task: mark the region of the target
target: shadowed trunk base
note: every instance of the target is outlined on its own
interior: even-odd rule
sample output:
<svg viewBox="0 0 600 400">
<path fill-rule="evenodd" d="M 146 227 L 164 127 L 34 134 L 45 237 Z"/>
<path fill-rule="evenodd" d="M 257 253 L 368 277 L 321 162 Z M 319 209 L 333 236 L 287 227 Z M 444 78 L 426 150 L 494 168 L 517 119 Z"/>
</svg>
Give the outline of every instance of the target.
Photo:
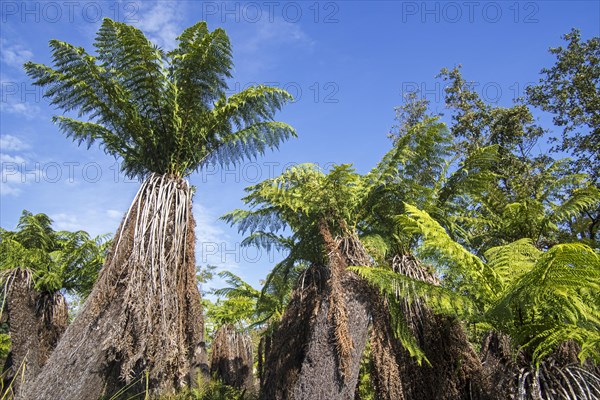
<svg viewBox="0 0 600 400">
<path fill-rule="evenodd" d="M 68 322 L 68 313 L 66 301 L 61 293 L 47 294 L 40 293 L 35 290 L 26 272 L 19 270 L 15 270 L 10 278 L 6 304 L 10 335 L 12 346 L 4 367 L 4 387 L 17 394 L 38 375 L 67 326 Z"/>
<path fill-rule="evenodd" d="M 395 355 L 400 353 L 402 349 L 400 342 L 394 337 L 394 333 L 390 323 L 388 306 L 380 295 L 373 295 L 373 322 L 370 339 L 372 364 L 371 379 L 378 400 L 405 400 L 402 381 L 400 377 L 400 367 L 396 359 Z"/>
<path fill-rule="evenodd" d="M 498 400 L 508 399 L 527 400 L 578 399 L 600 399 L 600 374 L 597 367 L 590 362 L 581 365 L 577 356 L 580 350 L 579 346 L 573 342 L 569 341 L 562 343 L 555 351 L 544 358 L 536 369 L 528 353 L 520 350 L 516 354 L 508 336 L 500 332 L 490 331 L 483 339 L 481 355 L 487 377 L 495 391 Z"/>
<path fill-rule="evenodd" d="M 280 323 L 273 335 L 270 351 L 265 356 L 266 362 L 261 397 L 266 400 L 350 400 L 354 398 L 360 367 L 360 363 L 367 339 L 370 320 L 369 299 L 371 289 L 345 268 L 349 265 L 369 265 L 370 261 L 358 239 L 350 237 L 334 240 L 324 222 L 319 228 L 329 257 L 327 267 L 313 266 L 307 270 L 298 285 Z"/>
<path fill-rule="evenodd" d="M 422 306 L 421 322 L 417 325 L 416 334 L 418 343 L 432 366 L 428 366 L 424 361 L 421 366 L 404 349 L 399 353 L 398 362 L 401 367 L 401 378 L 404 387 L 405 399 L 426 400 L 432 399 L 445 400 L 476 400 L 501 399 L 492 395 L 488 388 L 483 370 L 483 366 L 469 341 L 465 331 L 460 322 L 445 316 L 436 315 L 424 306 Z"/>
<path fill-rule="evenodd" d="M 423 362 L 421 366 L 406 350 L 402 349 L 397 353 L 397 362 L 400 367 L 400 379 L 403 386 L 404 398 L 414 400 L 461 400 L 486 400 L 495 398 L 488 386 L 480 359 L 472 347 L 464 328 L 459 321 L 452 318 L 436 314 L 421 301 L 417 300 L 410 303 L 406 301 L 402 302 L 403 311 L 409 327 L 419 346 L 424 352 L 431 366 Z M 410 277 L 434 284 L 439 284 L 438 279 L 410 254 L 395 256 L 391 263 L 395 271 Z"/>
<path fill-rule="evenodd" d="M 193 217 L 191 213 L 191 190 L 185 181 L 168 176 L 152 175 L 144 182 L 115 238 L 113 246 L 94 288 L 77 317 L 68 328 L 43 370 L 19 399 L 96 400 L 102 397 L 127 398 L 140 393 L 148 386 L 151 394 L 170 393 L 192 381 L 192 371 L 206 370 L 206 354 L 204 350 L 200 295 L 196 284 L 194 250 L 195 241 Z"/>
<path fill-rule="evenodd" d="M 245 389 L 250 392 L 255 392 L 255 386 L 253 374 L 253 359 L 252 342 L 249 334 L 238 332 L 233 325 L 224 325 L 218 329 L 212 342 L 211 365 L 211 376 L 215 377 L 227 385 L 240 389 Z"/>
<path fill-rule="evenodd" d="M 270 351 L 266 356 L 266 368 L 261 398 L 265 399 L 292 399 L 296 400 L 331 399 L 353 399 L 358 377 L 361 356 L 368 336 L 369 314 L 366 290 L 361 290 L 359 282 L 349 274 L 342 279 L 341 285 L 344 291 L 343 299 L 349 317 L 348 328 L 353 344 L 348 375 L 344 378 L 340 375 L 339 360 L 332 321 L 328 316 L 330 304 L 328 296 L 319 291 L 320 281 L 320 269 L 312 266 L 304 278 L 304 286 L 297 289 L 274 335 Z"/>
</svg>

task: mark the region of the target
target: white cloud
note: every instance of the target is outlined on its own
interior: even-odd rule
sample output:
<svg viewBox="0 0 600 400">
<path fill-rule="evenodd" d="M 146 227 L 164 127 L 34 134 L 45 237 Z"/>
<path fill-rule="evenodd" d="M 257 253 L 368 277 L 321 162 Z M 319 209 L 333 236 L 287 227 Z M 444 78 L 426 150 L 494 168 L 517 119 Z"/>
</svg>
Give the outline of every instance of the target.
<svg viewBox="0 0 600 400">
<path fill-rule="evenodd" d="M 196 251 L 197 255 L 196 260 L 197 264 L 202 265 L 208 264 L 217 266 L 219 270 L 227 270 L 234 271 L 239 270 L 239 264 L 244 261 L 245 254 L 239 243 L 232 241 L 231 238 L 219 224 L 219 217 L 210 209 L 198 203 L 194 203 L 193 207 L 196 224 L 195 235 L 196 233 Z"/>
<path fill-rule="evenodd" d="M 24 150 L 29 148 L 29 145 L 24 142 L 18 137 L 11 135 L 7 134 L 5 135 L 0 135 L 0 150 L 5 151 L 19 151 Z"/>
<path fill-rule="evenodd" d="M 0 111 L 12 114 L 22 115 L 27 119 L 31 119 L 38 115 L 40 111 L 39 107 L 26 102 L 11 101 L 7 101 L 0 104 Z"/>
<path fill-rule="evenodd" d="M 18 44 L 9 44 L 6 39 L 0 39 L 0 58 L 1 62 L 9 66 L 14 68 L 21 69 L 23 64 L 24 63 L 32 59 L 33 53 L 29 50 Z"/>
<path fill-rule="evenodd" d="M 110 209 L 106 211 L 107 216 L 112 219 L 119 219 L 123 217 L 124 216 L 124 212 L 116 210 Z"/>
<path fill-rule="evenodd" d="M 0 174 L 0 196 L 18 196 L 22 191 L 21 186 L 26 183 L 27 183 L 22 173 L 16 169 L 12 168 L 7 168 L 3 164 Z"/>
<path fill-rule="evenodd" d="M 296 23 L 287 22 L 282 17 L 276 17 L 272 22 L 267 19 L 262 19 L 256 23 L 246 24 L 240 25 L 242 29 L 240 34 L 235 34 L 234 53 L 241 61 L 235 64 L 243 65 L 245 70 L 257 72 L 268 68 L 277 62 L 278 52 L 283 48 L 294 48 L 298 49 L 311 50 L 315 43 L 302 29 L 300 25 Z"/>
<path fill-rule="evenodd" d="M 282 17 L 274 19 L 272 22 L 266 19 L 262 19 L 258 23 L 245 25 L 252 30 L 250 34 L 244 35 L 244 39 L 235 50 L 252 53 L 258 52 L 268 47 L 277 47 L 289 45 L 293 45 L 305 47 L 312 47 L 314 42 L 301 28 L 299 24 L 285 21 Z"/>
<path fill-rule="evenodd" d="M 184 28 L 182 25 L 182 10 L 183 4 L 179 2 L 169 1 L 158 1 L 152 5 L 147 9 L 141 11 L 139 20 L 136 24 L 147 36 L 152 42 L 167 50 L 175 49 L 176 43 L 176 38 Z M 147 5 L 148 3 L 141 3 Z"/>
<path fill-rule="evenodd" d="M 54 229 L 58 230 L 62 230 L 75 231 L 84 229 L 76 216 L 72 214 L 63 213 L 54 214 L 50 215 L 50 216 L 54 223 L 53 222 Z"/>
<path fill-rule="evenodd" d="M 28 183 L 28 176 L 21 171 L 21 165 L 26 162 L 26 158 L 13 152 L 18 152 L 29 148 L 29 145 L 16 136 L 7 134 L 0 136 L 0 162 L 1 168 L 0 175 L 0 195 L 5 196 L 18 196 L 22 191 L 22 185 Z M 8 155 L 6 152 L 14 153 Z"/>
<path fill-rule="evenodd" d="M 8 154 L 0 153 L 0 162 L 3 163 L 14 163 L 21 164 L 25 162 L 25 160 L 23 157 L 16 155 L 17 156 L 12 156 Z"/>
</svg>

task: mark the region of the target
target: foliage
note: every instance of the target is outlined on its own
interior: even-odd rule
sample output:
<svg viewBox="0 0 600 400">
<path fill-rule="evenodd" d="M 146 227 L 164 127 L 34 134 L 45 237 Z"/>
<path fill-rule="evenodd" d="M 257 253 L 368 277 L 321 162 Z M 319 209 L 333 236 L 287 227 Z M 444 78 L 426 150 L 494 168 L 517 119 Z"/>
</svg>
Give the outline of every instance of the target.
<svg viewBox="0 0 600 400">
<path fill-rule="evenodd" d="M 464 187 L 467 197 L 454 206 L 454 212 L 458 213 L 462 242 L 480 255 L 491 247 L 507 244 L 521 238 L 529 238 L 535 241 L 537 246 L 547 248 L 560 241 L 588 240 L 592 246 L 595 239 L 595 223 L 589 212 L 593 212 L 597 204 L 598 193 L 587 175 L 572 172 L 568 160 L 554 160 L 543 154 L 535 155 L 533 149 L 545 131 L 536 124 L 527 105 L 519 103 L 507 108 L 486 104 L 463 77 L 458 67 L 451 70 L 443 69 L 440 76 L 450 84 L 446 89 L 446 105 L 451 109 L 453 124 L 451 129 L 457 151 L 467 160 L 486 146 L 497 146 L 497 161 L 484 167 L 487 172 L 477 185 Z M 417 202 L 411 203 L 431 213 Z"/>
<path fill-rule="evenodd" d="M 586 245 L 579 243 L 559 244 L 546 251 L 541 251 L 533 245 L 532 241 L 525 239 L 487 251 L 484 259 L 475 256 L 450 238 L 442 227 L 426 213 L 408 205 L 409 217 L 403 221 L 413 232 L 419 232 L 422 240 L 420 248 L 423 256 L 436 261 L 443 269 L 446 279 L 443 283 L 470 300 L 477 306 L 468 318 L 474 322 L 490 323 L 496 330 L 506 333 L 520 346 L 530 351 L 535 362 L 539 362 L 562 342 L 572 340 L 581 346 L 579 356 L 582 361 L 589 358 L 599 361 L 600 304 L 597 294 L 600 287 L 600 256 Z M 441 310 L 431 293 L 426 301 Z M 391 285 L 380 279 L 379 284 L 389 289 Z M 453 302 L 455 306 L 465 303 Z"/>
<path fill-rule="evenodd" d="M 90 292 L 102 265 L 110 244 L 105 235 L 92 238 L 84 231 L 69 232 L 65 231 L 54 231 L 51 226 L 52 220 L 45 214 L 33 214 L 24 210 L 18 224 L 16 231 L 0 230 L 0 268 L 5 283 L 12 270 L 16 268 L 29 271 L 34 285 L 37 290 L 44 293 L 50 293 L 62 290 L 84 297 Z"/>
<path fill-rule="evenodd" d="M 244 329 L 254 322 L 256 313 L 256 306 L 257 300 L 260 296 L 260 292 L 245 282 L 238 276 L 228 271 L 222 271 L 217 274 L 222 279 L 224 279 L 228 286 L 214 291 L 214 294 L 220 297 L 214 304 L 210 304 L 206 311 L 207 318 L 217 326 L 232 324 Z"/>
<path fill-rule="evenodd" d="M 85 143 L 90 146 L 99 139 L 106 153 L 123 159 L 122 169 L 128 176 L 146 177 L 149 173 L 168 174 L 184 177 L 210 163 L 229 164 L 261 155 L 269 148 L 277 148 L 281 142 L 296 135 L 289 125 L 273 121 L 273 114 L 292 98 L 285 90 L 261 85 L 248 88 L 227 98 L 226 90 L 233 66 L 230 42 L 224 30 L 219 28 L 210 33 L 205 22 L 200 22 L 188 28 L 177 38 L 178 44 L 174 50 L 166 52 L 152 44 L 138 28 L 104 18 L 94 43 L 97 57 L 87 53 L 84 49 L 56 40 L 51 40 L 53 67 L 29 62 L 24 65 L 28 75 L 34 79 L 34 84 L 45 88 L 45 97 L 51 98 L 51 104 L 66 112 L 75 111 L 78 119 L 66 116 L 56 116 L 52 119 L 67 135 L 80 144 Z"/>
<path fill-rule="evenodd" d="M 580 30 L 574 29 L 562 37 L 567 43 L 566 47 L 560 46 L 549 50 L 556 58 L 555 64 L 550 68 L 545 68 L 540 71 L 543 75 L 538 84 L 527 88 L 527 99 L 529 103 L 554 114 L 554 124 L 563 127 L 561 140 L 554 150 L 559 151 L 567 151 L 576 156 L 575 166 L 578 171 L 586 171 L 597 178 L 600 170 L 600 115 L 598 111 L 600 107 L 600 37 L 593 37 L 586 41 L 581 40 Z"/>
<path fill-rule="evenodd" d="M 211 380 L 207 382 L 200 376 L 198 376 L 193 388 L 185 389 L 175 396 L 162 396 L 157 400 L 254 400 L 257 398 L 255 394 L 250 393 L 243 389 L 238 389 L 224 384 L 217 380 Z"/>
</svg>

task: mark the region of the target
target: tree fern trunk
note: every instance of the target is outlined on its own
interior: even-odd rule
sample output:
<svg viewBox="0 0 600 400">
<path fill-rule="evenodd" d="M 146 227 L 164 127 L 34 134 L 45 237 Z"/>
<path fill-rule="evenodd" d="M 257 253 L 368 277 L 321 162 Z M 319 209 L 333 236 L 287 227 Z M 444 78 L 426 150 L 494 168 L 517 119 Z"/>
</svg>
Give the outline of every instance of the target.
<svg viewBox="0 0 600 400">
<path fill-rule="evenodd" d="M 123 397 L 139 393 L 148 385 L 152 394 L 171 392 L 190 381 L 190 372 L 205 367 L 206 357 L 203 345 L 203 327 L 199 292 L 196 285 L 194 248 L 195 244 L 193 217 L 191 211 L 191 190 L 185 181 L 169 176 L 151 175 L 143 184 L 115 237 L 113 246 L 94 288 L 78 316 L 69 327 L 41 373 L 25 391 L 23 399 L 97 400 L 101 396 L 111 396 L 126 386 Z"/>
<path fill-rule="evenodd" d="M 68 320 L 68 312 L 66 302 L 62 294 L 41 294 L 33 288 L 27 272 L 19 270 L 15 270 L 9 280 L 9 284 L 6 304 L 11 342 L 11 349 L 4 367 L 4 377 L 5 387 L 17 394 L 38 375 L 67 326 Z"/>
<path fill-rule="evenodd" d="M 210 374 L 228 385 L 240 389 L 244 389 L 251 393 L 256 391 L 253 373 L 253 354 L 251 336 L 247 333 L 242 333 L 237 331 L 233 325 L 224 325 L 218 329 L 212 342 L 211 361 Z"/>
<path fill-rule="evenodd" d="M 343 249 L 343 243 L 334 240 L 323 224 L 321 231 L 325 244 L 328 262 L 327 268 L 314 266 L 307 270 L 298 285 L 279 325 L 274 333 L 271 348 L 267 355 L 263 389 L 261 394 L 263 399 L 288 399 L 298 400 L 329 399 L 333 400 L 354 399 L 360 367 L 361 358 L 368 335 L 369 315 L 369 289 L 346 269 L 351 258 L 362 258 L 363 263 L 369 263 L 362 248 Z"/>
<path fill-rule="evenodd" d="M 419 364 L 404 348 L 396 354 L 405 398 L 417 400 L 437 399 L 442 400 L 471 400 L 499 398 L 490 393 L 486 385 L 482 364 L 470 343 L 463 327 L 459 321 L 447 316 L 437 315 L 421 301 L 403 302 L 403 313 L 413 334 L 431 365 Z M 392 264 L 395 270 L 410 277 L 438 284 L 437 278 L 411 255 L 395 256 Z"/>
<path fill-rule="evenodd" d="M 370 342 L 371 346 L 371 357 L 373 368 L 371 372 L 371 379 L 378 400 L 405 400 L 399 365 L 395 356 L 401 352 L 401 345 L 394 335 L 390 322 L 388 307 L 380 296 L 373 295 L 373 324 L 371 330 Z"/>
</svg>

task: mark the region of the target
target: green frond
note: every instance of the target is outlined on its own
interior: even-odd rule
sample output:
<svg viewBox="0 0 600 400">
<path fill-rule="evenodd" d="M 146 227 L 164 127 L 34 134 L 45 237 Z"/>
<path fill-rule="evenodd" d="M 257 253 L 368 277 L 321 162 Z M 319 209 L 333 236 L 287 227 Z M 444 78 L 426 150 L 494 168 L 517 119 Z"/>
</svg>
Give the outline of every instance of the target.
<svg viewBox="0 0 600 400">
<path fill-rule="evenodd" d="M 542 252 L 535 247 L 531 239 L 525 238 L 509 244 L 509 245 L 494 247 L 485 252 L 485 257 L 488 261 L 488 265 L 495 271 L 505 285 L 509 285 L 531 270 L 542 253 Z"/>
<path fill-rule="evenodd" d="M 478 308 L 469 297 L 463 295 L 449 289 L 420 280 L 411 278 L 388 269 L 367 267 L 350 267 L 349 269 L 357 274 L 368 282 L 386 296 L 391 296 L 411 302 L 420 300 L 425 302 L 433 311 L 439 314 L 454 316 L 471 319 L 478 314 Z"/>
<path fill-rule="evenodd" d="M 253 231 L 253 233 L 244 239 L 241 244 L 243 246 L 255 246 L 259 248 L 262 248 L 269 252 L 273 250 L 282 251 L 289 250 L 293 247 L 294 243 L 292 238 L 287 237 L 270 232 L 260 231 Z"/>
<path fill-rule="evenodd" d="M 473 295 L 478 297 L 491 298 L 501 289 L 502 283 L 495 271 L 483 262 L 476 256 L 468 251 L 464 247 L 452 240 L 443 227 L 426 213 L 408 204 L 405 204 L 407 217 L 398 217 L 400 223 L 409 231 L 423 236 L 423 241 L 420 249 L 426 254 L 435 255 L 447 269 L 446 273 L 456 277 L 462 277 L 465 289 L 471 290 Z"/>
<path fill-rule="evenodd" d="M 57 40 L 50 41 L 53 67 L 29 62 L 24 65 L 28 75 L 34 79 L 34 84 L 45 88 L 45 97 L 51 98 L 51 104 L 65 112 L 77 112 L 77 117 L 58 116 L 54 118 L 64 132 L 80 144 L 98 142 L 109 155 L 123 159 L 122 168 L 129 177 L 143 177 L 150 173 L 169 174 L 184 177 L 200 169 L 211 162 L 230 164 L 262 155 L 268 150 L 277 148 L 284 141 L 296 135 L 290 126 L 273 120 L 274 116 L 292 97 L 282 89 L 262 85 L 250 88 L 226 98 L 227 79 L 231 77 L 232 55 L 229 39 L 222 28 L 209 32 L 205 22 L 200 22 L 185 30 L 179 37 L 176 49 L 166 54 L 150 42 L 139 29 L 105 18 L 94 41 L 97 57 L 90 55 L 85 50 Z"/>
<path fill-rule="evenodd" d="M 575 189 L 570 197 L 552 210 L 546 219 L 547 223 L 557 223 L 562 222 L 571 218 L 576 217 L 582 212 L 592 210 L 600 205 L 600 191 L 595 187 L 591 186 L 585 188 Z"/>
</svg>

